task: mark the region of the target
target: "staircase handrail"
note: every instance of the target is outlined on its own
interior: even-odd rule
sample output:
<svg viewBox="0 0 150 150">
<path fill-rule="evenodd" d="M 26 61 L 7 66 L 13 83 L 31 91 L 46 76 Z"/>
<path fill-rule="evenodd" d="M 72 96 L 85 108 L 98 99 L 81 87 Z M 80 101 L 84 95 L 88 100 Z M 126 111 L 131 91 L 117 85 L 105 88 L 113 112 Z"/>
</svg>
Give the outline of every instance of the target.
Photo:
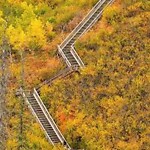
<svg viewBox="0 0 150 150">
<path fill-rule="evenodd" d="M 52 127 L 58 137 L 62 144 L 65 142 L 67 147 L 71 149 L 71 148 L 67 142 L 62 134 L 58 128 L 55 122 L 50 114 L 45 106 L 38 93 L 34 87 L 34 91 L 33 94 L 35 97 L 41 108 L 45 114 L 47 119 L 49 120 Z"/>
<path fill-rule="evenodd" d="M 67 42 L 71 40 L 71 36 L 75 35 L 73 34 L 79 31 L 86 23 L 98 9 L 108 0 L 102 0 L 101 2 L 101 0 L 97 2 L 95 6 L 90 10 L 92 11 L 89 11 L 89 12 L 83 19 L 74 29 L 66 38 L 60 45 L 61 48 L 63 49 L 66 45 Z"/>
<path fill-rule="evenodd" d="M 41 126 L 41 127 L 44 131 L 46 135 L 46 136 L 48 139 L 52 144 L 53 146 L 54 144 L 48 135 L 44 127 L 40 121 L 33 108 L 32 108 L 30 103 L 29 102 L 25 92 L 21 87 L 20 89 L 20 93 L 21 91 L 22 96 L 25 100 L 28 105 L 28 106 L 31 111 L 33 115 L 34 116 L 35 116 L 38 122 Z M 30 90 L 30 92 L 31 92 L 31 91 Z"/>
<path fill-rule="evenodd" d="M 62 49 L 58 44 L 57 48 L 58 46 L 58 52 L 61 54 L 63 58 L 66 62 L 69 68 L 70 66 L 71 68 L 71 64 L 67 58 L 62 50 Z"/>
<path fill-rule="evenodd" d="M 70 51 L 74 57 L 81 68 L 85 67 L 84 66 L 84 63 L 83 62 L 77 53 L 74 47 L 75 46 L 71 46 L 71 51 Z"/>
<path fill-rule="evenodd" d="M 55 80 L 59 78 L 61 78 L 65 76 L 65 75 L 69 75 L 67 74 L 72 71 L 73 73 L 73 69 L 71 66 L 70 68 L 68 67 L 64 69 L 59 72 L 58 74 L 51 78 L 42 82 L 40 85 L 35 88 L 39 93 L 39 89 L 43 86 L 46 85 L 50 86 L 51 83 Z"/>
<path fill-rule="evenodd" d="M 91 28 L 94 24 L 101 16 L 103 12 L 109 5 L 115 1 L 116 0 L 109 0 L 109 3 L 106 4 L 100 12 L 89 25 L 88 24 L 87 30 L 84 31 L 80 36 L 81 36 Z M 106 0 L 106 1 L 107 1 L 108 0 Z"/>
</svg>

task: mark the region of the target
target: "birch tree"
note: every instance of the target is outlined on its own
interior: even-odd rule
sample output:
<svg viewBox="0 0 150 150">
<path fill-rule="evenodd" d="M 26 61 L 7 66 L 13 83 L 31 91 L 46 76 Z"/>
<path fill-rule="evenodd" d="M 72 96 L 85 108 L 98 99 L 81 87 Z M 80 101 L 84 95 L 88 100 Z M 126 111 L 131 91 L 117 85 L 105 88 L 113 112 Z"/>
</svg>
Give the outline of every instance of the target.
<svg viewBox="0 0 150 150">
<path fill-rule="evenodd" d="M 6 144 L 7 134 L 6 129 L 7 117 L 6 102 L 7 86 L 8 68 L 7 57 L 7 53 L 9 49 L 7 42 L 6 35 L 5 37 L 5 32 L 7 27 L 7 23 L 3 18 L 3 14 L 0 10 L 0 149 L 2 150 L 6 149 Z"/>
</svg>

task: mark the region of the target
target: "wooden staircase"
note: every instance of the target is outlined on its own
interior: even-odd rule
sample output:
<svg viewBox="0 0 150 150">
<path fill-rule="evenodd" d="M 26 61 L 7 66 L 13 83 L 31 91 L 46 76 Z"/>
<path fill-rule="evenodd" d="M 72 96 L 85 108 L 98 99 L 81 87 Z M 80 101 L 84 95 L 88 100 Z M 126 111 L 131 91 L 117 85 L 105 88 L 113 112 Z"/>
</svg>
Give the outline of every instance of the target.
<svg viewBox="0 0 150 150">
<path fill-rule="evenodd" d="M 36 118 L 37 120 L 40 124 L 43 130 L 44 130 L 48 140 L 54 145 L 60 143 L 62 143 L 66 149 L 70 150 L 71 148 L 61 133 L 47 109 L 43 103 L 38 93 L 35 88 L 33 91 L 23 91 L 23 89 L 20 89 L 20 94 L 21 92 L 24 99 L 25 99 L 28 104 L 29 107 L 31 111 Z"/>
<path fill-rule="evenodd" d="M 37 91 L 40 92 L 40 88 L 44 86 L 45 85 L 46 85 L 50 86 L 54 81 L 58 79 L 65 78 L 65 77 L 70 75 L 71 74 L 76 71 L 78 71 L 78 66 L 70 66 L 72 67 L 68 67 L 64 69 L 59 72 L 53 77 L 47 80 L 46 80 L 43 82 L 37 87 L 36 88 Z"/>
<path fill-rule="evenodd" d="M 68 67 L 76 65 L 82 68 L 83 67 L 84 67 L 83 63 L 80 61 L 77 60 L 79 59 L 81 60 L 79 56 L 78 55 L 74 55 L 74 53 L 72 53 L 74 43 L 75 43 L 77 39 L 90 29 L 98 20 L 101 16 L 106 7 L 110 5 L 114 0 L 99 0 L 97 3 L 87 15 L 76 27 L 66 38 L 58 47 L 58 51 L 59 53 L 62 57 L 66 63 Z"/>
<path fill-rule="evenodd" d="M 28 104 L 29 107 L 31 111 L 36 118 L 38 122 L 41 126 L 46 135 L 48 140 L 54 145 L 58 143 L 61 143 L 66 149 L 71 150 L 71 148 L 61 133 L 54 121 L 52 117 L 49 113 L 42 101 L 40 97 L 40 89 L 43 85 L 48 84 L 46 85 L 51 85 L 52 82 L 59 78 L 63 78 L 74 72 L 79 70 L 79 68 L 83 68 L 84 64 L 74 48 L 74 44 L 78 38 L 90 29 L 98 20 L 101 16 L 106 7 L 110 5 L 114 0 L 99 0 L 97 3 L 87 15 L 77 26 L 58 47 L 58 52 L 61 56 L 65 62 L 67 66 L 67 68 L 59 72 L 57 75 L 50 79 L 45 81 L 32 91 L 24 91 L 23 89 L 19 89 L 21 94 Z"/>
</svg>

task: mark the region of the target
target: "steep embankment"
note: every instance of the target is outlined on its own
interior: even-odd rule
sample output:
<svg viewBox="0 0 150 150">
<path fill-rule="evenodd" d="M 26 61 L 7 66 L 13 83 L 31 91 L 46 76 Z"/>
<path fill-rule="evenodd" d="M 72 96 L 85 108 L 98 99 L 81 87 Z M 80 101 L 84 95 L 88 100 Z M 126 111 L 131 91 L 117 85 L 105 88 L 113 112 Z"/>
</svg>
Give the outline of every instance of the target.
<svg viewBox="0 0 150 150">
<path fill-rule="evenodd" d="M 77 50 L 79 50 L 81 58 L 82 58 L 87 66 L 79 75 L 77 74 L 63 81 L 59 81 L 53 84 L 51 88 L 44 87 L 42 91 L 43 95 L 43 99 L 49 108 L 58 121 L 62 130 L 67 138 L 74 147 L 83 148 L 91 150 L 102 149 L 104 150 L 109 149 L 121 149 L 129 150 L 133 149 L 140 150 L 150 148 L 150 144 L 148 140 L 149 136 L 148 117 L 150 112 L 148 108 L 150 99 L 149 91 L 150 89 L 149 82 L 150 78 L 149 73 L 149 26 L 149 19 L 150 15 L 148 11 L 148 3 L 144 2 L 131 2 L 129 3 L 126 1 L 109 8 L 105 13 L 101 21 L 87 34 L 76 44 Z"/>
<path fill-rule="evenodd" d="M 149 14 L 150 5 L 148 1 L 140 0 L 132 1 L 128 0 L 119 1 L 106 10 L 102 18 L 92 30 L 79 40 L 76 44 L 76 48 L 87 67 L 79 74 L 75 74 L 64 80 L 60 80 L 56 82 L 50 87 L 45 86 L 41 90 L 41 95 L 43 100 L 50 112 L 54 117 L 60 128 L 63 133 L 73 148 L 84 148 L 87 150 L 111 150 L 115 149 L 120 150 L 147 150 L 150 148 L 149 137 L 149 105 L 150 97 L 149 93 L 150 89 L 149 83 L 150 79 L 149 66 L 150 56 L 150 47 L 149 43 L 150 31 L 149 23 L 150 13 Z M 2 0 L 0 3 L 0 7 L 3 13 L 0 17 L 7 18 L 8 22 L 7 35 L 12 48 L 11 63 L 11 69 L 12 73 L 10 89 L 16 89 L 20 83 L 20 50 L 25 50 L 25 80 L 27 86 L 32 87 L 36 85 L 45 79 L 51 76 L 61 68 L 59 60 L 55 57 L 56 46 L 75 26 L 97 0 L 84 1 L 86 0 L 79 1 L 67 0 L 38 1 L 30 0 L 10 0 L 6 1 Z M 25 107 L 24 120 L 24 132 L 23 137 L 24 149 L 42 150 L 53 149 L 46 140 L 45 137 L 29 111 Z M 20 123 L 19 119 L 20 115 L 19 99 L 14 96 L 13 92 L 10 92 L 8 104 L 10 119 L 8 123 L 9 138 L 7 144 L 8 150 L 13 149 L 17 149 L 22 142 L 19 135 Z"/>
</svg>

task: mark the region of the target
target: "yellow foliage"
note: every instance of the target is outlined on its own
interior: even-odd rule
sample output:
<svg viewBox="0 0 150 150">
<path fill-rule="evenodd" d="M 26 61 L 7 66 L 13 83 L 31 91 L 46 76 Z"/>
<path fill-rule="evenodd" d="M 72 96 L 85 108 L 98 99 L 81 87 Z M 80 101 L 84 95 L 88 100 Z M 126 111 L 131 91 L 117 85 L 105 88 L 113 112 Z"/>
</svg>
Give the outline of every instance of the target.
<svg viewBox="0 0 150 150">
<path fill-rule="evenodd" d="M 94 66 L 90 65 L 92 66 L 89 66 L 83 69 L 82 72 L 83 75 L 87 74 L 90 75 L 94 76 L 96 74 L 96 70 Z"/>
<path fill-rule="evenodd" d="M 46 22 L 46 33 L 50 39 L 51 38 L 56 34 L 53 32 L 53 28 L 52 24 L 51 24 L 48 22 Z"/>
<path fill-rule="evenodd" d="M 117 96 L 113 99 L 114 98 L 110 99 L 104 99 L 101 103 L 101 104 L 105 109 L 106 107 L 107 113 L 108 114 L 106 115 L 111 116 L 115 114 L 117 115 L 118 111 L 122 109 L 122 106 L 125 104 L 125 100 L 122 98 L 118 96 Z"/>
<path fill-rule="evenodd" d="M 139 2 L 135 3 L 135 4 L 128 7 L 128 10 L 131 11 L 137 11 L 137 8 L 140 8 L 142 6 L 142 2 Z"/>
<path fill-rule="evenodd" d="M 37 19 L 33 19 L 27 30 L 27 35 L 29 43 L 29 45 L 33 46 L 33 48 L 38 46 L 42 46 L 46 44 L 46 39 L 45 34 L 44 27 L 41 21 Z"/>
<path fill-rule="evenodd" d="M 0 11 L 0 46 L 2 42 L 2 39 L 4 35 L 7 25 L 6 21 L 3 19 L 3 13 L 4 12 Z"/>
<path fill-rule="evenodd" d="M 92 150 L 110 150 L 115 149 L 124 150 L 141 149 L 139 148 L 147 149 L 149 141 L 149 132 L 148 121 L 149 111 L 148 107 L 149 97 L 149 88 L 148 83 L 150 76 L 148 73 L 148 55 L 149 42 L 148 37 L 149 25 L 147 20 L 149 19 L 148 10 L 145 11 L 143 6 L 144 0 L 138 3 L 127 0 L 119 0 L 124 6 L 126 1 L 130 6 L 126 10 L 117 5 L 110 7 L 104 12 L 103 19 L 89 33 L 85 35 L 81 42 L 76 45 L 87 66 L 80 74 L 69 76 L 63 80 L 57 80 L 51 87 L 43 86 L 41 90 L 40 96 L 56 120 L 59 127 L 70 144 L 76 149 L 79 147 Z M 81 0 L 76 1 L 72 0 L 8 0 L 12 5 L 11 9 L 4 7 L 3 10 L 6 9 L 4 14 L 0 10 L 0 36 L 4 33 L 5 21 L 3 18 L 7 11 L 12 13 L 8 13 L 9 26 L 7 30 L 7 36 L 13 48 L 18 50 L 27 48 L 30 49 L 38 49 L 42 47 L 42 51 L 35 51 L 31 53 L 26 52 L 27 55 L 25 64 L 26 78 L 26 85 L 31 87 L 52 76 L 58 70 L 60 65 L 57 59 L 50 58 L 55 51 L 56 45 L 62 41 L 62 37 L 68 34 L 68 23 L 73 17 L 77 15 L 78 19 L 72 22 L 71 30 L 83 16 L 85 11 L 98 0 Z M 26 142 L 30 150 L 63 150 L 63 147 L 59 145 L 53 148 L 48 142 L 38 124 L 31 120 L 31 114 L 25 107 L 24 118 L 24 125 L 28 125 L 25 129 Z M 9 120 L 9 137 L 7 145 L 7 149 L 18 149 L 18 141 L 13 139 L 18 139 L 18 133 L 20 112 L 19 102 L 13 94 L 10 94 L 8 104 L 12 112 L 12 116 Z M 13 90 L 19 86 L 15 81 L 20 79 L 20 64 L 16 59 L 16 53 L 12 50 L 12 57 L 15 63 L 10 68 L 13 75 L 11 85 Z M 37 5 L 38 2 L 42 3 Z"/>
<path fill-rule="evenodd" d="M 19 24 L 20 24 L 25 28 L 26 28 L 30 25 L 32 20 L 37 18 L 36 17 L 36 16 L 34 12 L 34 8 L 32 4 L 29 4 L 28 6 L 27 2 L 22 2 L 21 5 L 22 10 L 23 8 L 23 13 L 22 13 L 20 18 L 18 20 Z"/>
<path fill-rule="evenodd" d="M 105 18 L 107 22 L 112 24 L 113 23 L 114 23 L 116 19 L 116 15 L 119 14 L 120 10 L 120 8 L 116 6 L 110 6 L 112 7 L 108 7 L 106 11 L 105 11 L 103 15 L 104 16 L 104 20 Z"/>
<path fill-rule="evenodd" d="M 11 4 L 18 4 L 24 0 L 9 0 L 7 1 Z"/>
<path fill-rule="evenodd" d="M 0 17 L 4 16 L 3 15 L 3 12 L 1 10 L 0 12 Z"/>
<path fill-rule="evenodd" d="M 56 146 L 51 149 L 54 150 L 65 150 L 65 149 L 62 145 L 58 144 Z"/>
<path fill-rule="evenodd" d="M 14 78 L 15 76 L 16 78 L 20 76 L 21 69 L 20 66 L 19 66 L 16 64 L 12 64 L 10 67 L 11 70 Z"/>
<path fill-rule="evenodd" d="M 18 143 L 18 141 L 17 140 L 13 138 L 13 139 L 8 140 L 6 144 L 8 150 L 13 150 L 17 149 Z"/>
<path fill-rule="evenodd" d="M 27 43 L 26 39 L 27 41 L 27 39 L 25 34 L 21 27 L 21 26 L 16 27 L 16 28 L 11 25 L 10 25 L 7 30 L 6 33 L 9 39 L 10 43 L 14 48 L 14 49 L 18 50 L 22 49 L 22 50 L 26 47 Z"/>
<path fill-rule="evenodd" d="M 134 140 L 133 140 L 129 142 L 119 141 L 117 144 L 119 149 L 128 150 L 134 150 L 132 149 L 137 150 L 140 148 L 138 143 Z"/>
</svg>

